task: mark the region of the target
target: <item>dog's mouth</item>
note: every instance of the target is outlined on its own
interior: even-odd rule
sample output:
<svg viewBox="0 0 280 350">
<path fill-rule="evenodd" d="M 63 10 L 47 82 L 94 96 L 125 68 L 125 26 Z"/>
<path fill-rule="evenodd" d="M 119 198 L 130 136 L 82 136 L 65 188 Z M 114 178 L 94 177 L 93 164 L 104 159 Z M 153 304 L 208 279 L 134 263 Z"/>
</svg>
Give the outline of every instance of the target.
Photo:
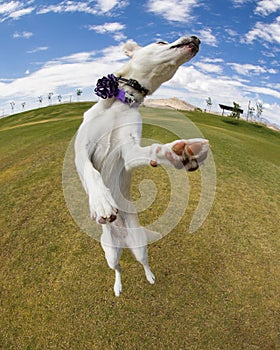
<svg viewBox="0 0 280 350">
<path fill-rule="evenodd" d="M 171 49 L 178 48 L 186 48 L 190 49 L 193 54 L 196 54 L 199 50 L 200 41 L 197 37 L 193 36 L 192 35 L 191 40 L 185 40 L 180 43 L 177 44 L 170 47 Z"/>
</svg>

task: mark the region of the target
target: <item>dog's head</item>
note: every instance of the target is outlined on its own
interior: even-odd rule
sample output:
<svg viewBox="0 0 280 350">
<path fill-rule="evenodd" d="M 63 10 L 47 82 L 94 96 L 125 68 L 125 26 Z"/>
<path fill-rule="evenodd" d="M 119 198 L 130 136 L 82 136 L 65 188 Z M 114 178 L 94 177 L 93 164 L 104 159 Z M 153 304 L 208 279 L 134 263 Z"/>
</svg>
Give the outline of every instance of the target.
<svg viewBox="0 0 280 350">
<path fill-rule="evenodd" d="M 139 46 L 136 42 L 130 40 L 124 45 L 123 49 L 126 55 L 132 58 L 138 50 L 142 50 L 142 54 L 143 56 L 145 52 L 153 55 L 155 53 L 159 54 L 163 54 L 171 57 L 177 61 L 180 65 L 188 61 L 192 58 L 197 54 L 199 50 L 200 41 L 195 35 L 190 37 L 184 37 L 180 38 L 173 43 L 169 43 L 161 40 L 144 47 Z"/>
<path fill-rule="evenodd" d="M 199 51 L 200 40 L 195 36 L 191 36 L 189 37 L 183 37 L 172 43 L 161 41 L 156 42 L 144 47 L 142 47 L 133 41 L 128 41 L 123 48 L 126 55 L 132 59 L 116 74 L 137 80 L 149 90 L 149 94 L 153 93 L 162 83 L 171 79 L 179 67 L 180 66 L 194 57 Z"/>
</svg>

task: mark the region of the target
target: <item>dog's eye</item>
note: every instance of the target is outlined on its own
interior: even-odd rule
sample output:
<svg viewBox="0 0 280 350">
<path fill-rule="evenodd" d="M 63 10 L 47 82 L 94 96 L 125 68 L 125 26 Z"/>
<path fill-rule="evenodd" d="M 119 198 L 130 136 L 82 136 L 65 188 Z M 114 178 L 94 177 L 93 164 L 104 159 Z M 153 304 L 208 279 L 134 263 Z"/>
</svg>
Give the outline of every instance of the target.
<svg viewBox="0 0 280 350">
<path fill-rule="evenodd" d="M 158 41 L 157 44 L 165 45 L 169 43 L 165 41 Z"/>
</svg>

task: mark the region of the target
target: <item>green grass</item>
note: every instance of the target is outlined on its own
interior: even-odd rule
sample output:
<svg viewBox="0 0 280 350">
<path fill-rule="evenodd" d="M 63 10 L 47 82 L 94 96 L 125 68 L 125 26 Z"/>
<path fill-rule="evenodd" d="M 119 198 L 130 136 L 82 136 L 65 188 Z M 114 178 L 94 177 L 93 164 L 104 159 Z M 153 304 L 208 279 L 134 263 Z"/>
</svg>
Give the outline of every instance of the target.
<svg viewBox="0 0 280 350">
<path fill-rule="evenodd" d="M 188 210 L 176 228 L 167 236 L 149 247 L 150 264 L 157 278 L 155 286 L 147 284 L 141 267 L 127 250 L 122 256 L 124 292 L 120 298 L 115 298 L 112 289 L 115 274 L 108 268 L 100 245 L 80 230 L 73 221 L 64 202 L 61 177 L 64 156 L 68 145 L 80 124 L 83 112 L 89 108 L 90 102 L 49 107 L 23 113 L 0 120 L 1 188 L 0 218 L 1 222 L 0 253 L 1 278 L 0 295 L 0 349 L 134 349 L 257 350 L 280 349 L 280 248 L 279 225 L 280 180 L 280 134 L 263 127 L 240 121 L 232 124 L 231 119 L 198 112 L 184 112 L 210 141 L 217 171 L 217 185 L 215 201 L 207 220 L 196 233 L 190 234 L 187 230 L 199 198 L 199 172 L 189 174 L 191 190 Z M 132 189 L 134 199 L 139 198 L 138 185 L 142 179 L 151 178 L 158 186 L 157 201 L 140 215 L 143 224 L 165 210 L 169 185 L 162 168 L 144 168 L 135 171 Z M 144 138 L 160 138 L 164 143 L 173 140 L 173 134 L 161 128 L 145 125 Z M 142 108 L 144 118 L 156 118 L 164 120 L 167 112 L 163 110 Z M 173 112 L 175 125 L 179 112 Z"/>
</svg>

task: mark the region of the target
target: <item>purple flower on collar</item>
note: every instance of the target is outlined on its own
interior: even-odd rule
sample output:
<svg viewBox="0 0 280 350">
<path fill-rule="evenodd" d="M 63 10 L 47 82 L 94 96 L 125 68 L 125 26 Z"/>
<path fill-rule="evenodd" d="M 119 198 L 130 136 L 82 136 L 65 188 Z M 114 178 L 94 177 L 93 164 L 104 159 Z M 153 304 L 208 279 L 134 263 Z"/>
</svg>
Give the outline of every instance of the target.
<svg viewBox="0 0 280 350">
<path fill-rule="evenodd" d="M 105 76 L 97 81 L 97 84 L 95 90 L 94 88 L 95 94 L 104 99 L 109 98 L 111 98 L 118 95 L 120 91 L 118 87 L 119 85 L 117 78 L 112 74 L 108 74 L 106 78 Z"/>
</svg>

